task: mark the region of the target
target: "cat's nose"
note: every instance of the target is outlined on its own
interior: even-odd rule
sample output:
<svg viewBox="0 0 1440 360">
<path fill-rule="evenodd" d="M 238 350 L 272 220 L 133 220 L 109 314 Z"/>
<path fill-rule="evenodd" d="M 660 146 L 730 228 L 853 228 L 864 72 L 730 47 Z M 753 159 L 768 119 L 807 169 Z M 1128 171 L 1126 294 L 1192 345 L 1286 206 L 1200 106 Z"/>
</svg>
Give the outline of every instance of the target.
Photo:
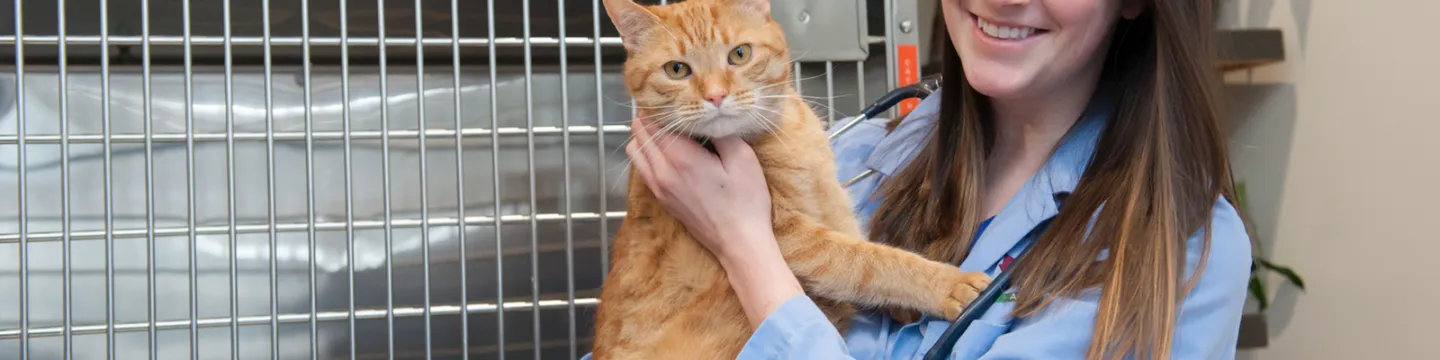
<svg viewBox="0 0 1440 360">
<path fill-rule="evenodd" d="M 724 92 L 712 92 L 704 98 L 711 103 L 717 108 L 720 108 L 727 94 Z"/>
</svg>

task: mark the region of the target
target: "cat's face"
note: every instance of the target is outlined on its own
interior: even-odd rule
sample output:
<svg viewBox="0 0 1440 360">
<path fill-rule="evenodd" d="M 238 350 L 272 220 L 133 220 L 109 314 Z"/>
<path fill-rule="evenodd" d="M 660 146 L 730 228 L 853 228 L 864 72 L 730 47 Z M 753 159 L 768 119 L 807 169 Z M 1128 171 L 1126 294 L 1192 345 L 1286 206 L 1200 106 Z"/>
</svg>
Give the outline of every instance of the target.
<svg viewBox="0 0 1440 360">
<path fill-rule="evenodd" d="M 775 129 L 783 117 L 776 106 L 789 88 L 790 66 L 783 31 L 769 16 L 769 0 L 693 0 L 662 6 L 641 7 L 628 0 L 605 0 L 607 11 L 620 32 L 629 54 L 625 66 L 625 78 L 631 94 L 639 108 L 650 113 L 650 120 L 670 131 L 696 136 L 714 138 L 735 135 L 751 135 Z"/>
</svg>

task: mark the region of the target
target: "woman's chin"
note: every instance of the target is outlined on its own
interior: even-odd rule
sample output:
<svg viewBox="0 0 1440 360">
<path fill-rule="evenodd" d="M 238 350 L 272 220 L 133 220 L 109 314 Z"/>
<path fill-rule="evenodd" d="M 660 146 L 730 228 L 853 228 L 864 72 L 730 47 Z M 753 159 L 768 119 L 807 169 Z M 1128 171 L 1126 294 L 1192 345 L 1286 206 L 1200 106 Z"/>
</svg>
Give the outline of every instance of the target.
<svg viewBox="0 0 1440 360">
<path fill-rule="evenodd" d="M 966 79 L 971 88 L 988 97 L 1002 99 L 1020 97 L 1029 84 L 1029 77 L 1010 70 L 996 70 L 990 71 L 977 69 L 973 73 L 967 68 Z"/>
</svg>

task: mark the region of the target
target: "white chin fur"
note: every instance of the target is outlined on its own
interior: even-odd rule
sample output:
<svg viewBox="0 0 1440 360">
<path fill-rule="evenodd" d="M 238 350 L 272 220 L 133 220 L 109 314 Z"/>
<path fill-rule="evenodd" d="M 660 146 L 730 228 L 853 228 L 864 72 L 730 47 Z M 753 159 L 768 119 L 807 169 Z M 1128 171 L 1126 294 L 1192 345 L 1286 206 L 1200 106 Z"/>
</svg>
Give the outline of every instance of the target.
<svg viewBox="0 0 1440 360">
<path fill-rule="evenodd" d="M 690 133 L 695 136 L 709 138 L 721 138 L 736 135 L 746 136 L 764 132 L 764 127 L 754 119 L 744 115 L 718 115 L 707 120 L 701 120 L 701 123 L 694 126 Z"/>
</svg>

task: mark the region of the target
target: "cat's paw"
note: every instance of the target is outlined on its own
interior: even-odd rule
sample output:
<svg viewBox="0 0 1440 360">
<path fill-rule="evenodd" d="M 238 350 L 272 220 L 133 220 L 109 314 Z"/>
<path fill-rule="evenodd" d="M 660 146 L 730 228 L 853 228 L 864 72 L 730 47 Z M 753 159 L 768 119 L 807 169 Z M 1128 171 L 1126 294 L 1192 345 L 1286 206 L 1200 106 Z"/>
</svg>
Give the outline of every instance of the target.
<svg viewBox="0 0 1440 360">
<path fill-rule="evenodd" d="M 993 279 L 981 272 L 959 272 L 952 276 L 948 282 L 948 291 L 943 295 L 940 314 L 947 320 L 954 320 L 964 311 L 965 307 L 978 297 L 979 293 L 985 290 L 990 284 Z"/>
</svg>

